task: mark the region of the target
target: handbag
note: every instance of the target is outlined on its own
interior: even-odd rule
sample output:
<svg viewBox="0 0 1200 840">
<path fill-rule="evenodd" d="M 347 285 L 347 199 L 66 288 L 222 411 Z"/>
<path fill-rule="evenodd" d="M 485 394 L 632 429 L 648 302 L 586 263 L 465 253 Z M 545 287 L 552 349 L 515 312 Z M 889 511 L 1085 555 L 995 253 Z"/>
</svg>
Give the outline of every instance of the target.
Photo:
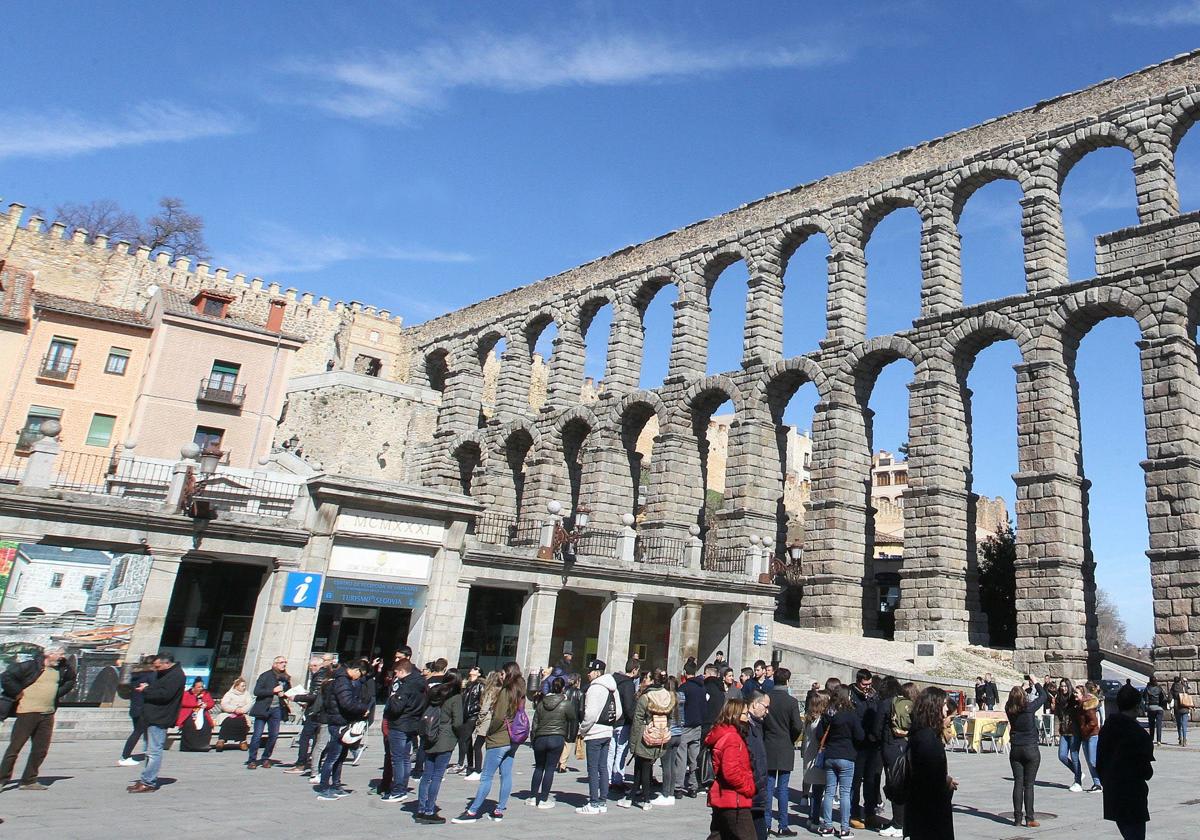
<svg viewBox="0 0 1200 840">
<path fill-rule="evenodd" d="M 1189 693 L 1181 692 L 1178 696 L 1177 706 L 1182 709 L 1189 709 L 1193 708 L 1194 701 Z"/>
<path fill-rule="evenodd" d="M 819 769 L 824 768 L 825 762 L 825 749 L 830 727 L 828 725 L 823 733 L 818 746 L 818 750 L 814 759 L 814 767 Z"/>
</svg>

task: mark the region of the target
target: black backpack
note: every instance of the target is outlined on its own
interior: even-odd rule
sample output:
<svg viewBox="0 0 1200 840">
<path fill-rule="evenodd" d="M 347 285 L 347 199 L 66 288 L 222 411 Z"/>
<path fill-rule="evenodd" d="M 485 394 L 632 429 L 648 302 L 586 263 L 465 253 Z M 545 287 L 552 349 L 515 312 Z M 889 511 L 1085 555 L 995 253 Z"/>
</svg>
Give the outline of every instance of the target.
<svg viewBox="0 0 1200 840">
<path fill-rule="evenodd" d="M 442 726 L 442 715 L 440 706 L 429 705 L 421 716 L 420 733 L 422 746 L 427 752 L 431 750 L 441 736 Z"/>
<path fill-rule="evenodd" d="M 616 711 L 615 696 L 615 690 L 607 689 L 608 693 L 608 697 L 601 711 L 597 721 L 597 725 L 612 726 L 617 724 L 619 719 Z"/>
<path fill-rule="evenodd" d="M 911 765 L 909 752 L 906 748 L 892 763 L 889 768 L 884 786 L 884 794 L 891 802 L 903 805 L 908 800 L 911 781 Z"/>
</svg>

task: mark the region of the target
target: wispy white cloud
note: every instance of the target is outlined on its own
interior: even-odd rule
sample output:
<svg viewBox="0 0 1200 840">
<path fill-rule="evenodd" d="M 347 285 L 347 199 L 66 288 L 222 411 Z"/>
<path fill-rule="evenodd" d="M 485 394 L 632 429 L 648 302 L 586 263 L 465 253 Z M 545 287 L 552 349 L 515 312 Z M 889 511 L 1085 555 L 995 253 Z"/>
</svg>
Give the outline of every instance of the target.
<svg viewBox="0 0 1200 840">
<path fill-rule="evenodd" d="M 319 271 L 336 264 L 352 260 L 369 259 L 416 263 L 462 263 L 474 261 L 475 257 L 464 252 L 443 250 L 407 244 L 384 243 L 326 234 L 319 235 L 307 234 L 279 224 L 263 223 L 253 232 L 245 249 L 241 253 L 226 254 L 227 262 L 239 270 L 267 276 L 288 273 L 302 273 Z"/>
<path fill-rule="evenodd" d="M 97 117 L 70 110 L 0 110 L 0 160 L 21 157 L 66 157 L 117 148 L 235 134 L 247 129 L 241 119 L 228 113 L 193 108 L 165 101 L 136 104 L 117 116 Z"/>
<path fill-rule="evenodd" d="M 659 37 L 629 34 L 591 36 L 569 41 L 532 35 L 503 35 L 483 32 L 453 40 L 422 45 L 406 51 L 393 51 L 323 62 L 309 60 L 289 62 L 282 70 L 289 75 L 310 79 L 315 89 L 306 91 L 303 99 L 337 115 L 360 118 L 404 119 L 444 105 L 449 95 L 456 90 L 475 89 L 517 93 L 558 87 L 623 85 L 756 68 L 801 68 L 829 64 L 845 57 L 841 49 L 820 45 L 806 45 L 709 48 L 678 44 Z"/>
<path fill-rule="evenodd" d="M 1118 23 L 1154 27 L 1162 27 L 1200 24 L 1200 0 L 1192 0 L 1165 7 L 1151 3 L 1113 13 L 1113 20 Z"/>
</svg>

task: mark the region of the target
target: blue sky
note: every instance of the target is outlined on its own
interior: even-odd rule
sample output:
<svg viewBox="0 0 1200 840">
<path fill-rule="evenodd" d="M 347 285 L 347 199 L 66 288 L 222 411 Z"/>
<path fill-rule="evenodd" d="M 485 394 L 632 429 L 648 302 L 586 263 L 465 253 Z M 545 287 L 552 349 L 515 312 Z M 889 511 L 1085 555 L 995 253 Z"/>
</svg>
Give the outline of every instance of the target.
<svg viewBox="0 0 1200 840">
<path fill-rule="evenodd" d="M 0 115 L 0 197 L 35 207 L 107 197 L 145 215 L 161 195 L 178 195 L 205 218 L 214 264 L 321 294 L 376 303 L 417 322 L 776 191 L 1189 50 L 1200 33 L 1200 4 L 1036 3 L 1031 0 L 999 5 L 911 2 L 845 4 L 599 3 L 315 4 L 279 3 L 124 6 L 120 15 L 57 2 L 23 7 L 21 25 L 0 33 L 8 80 Z M 1085 341 L 1079 362 L 1087 473 L 1093 481 L 1093 530 L 1101 584 L 1116 596 L 1136 641 L 1149 639 L 1151 627 L 1139 457 L 1144 453 L 1134 329 L 1126 322 L 1107 322 Z M 1104 151 L 1084 160 L 1068 180 L 1065 201 L 1073 277 L 1090 275 L 1093 236 L 1133 222 L 1132 176 L 1122 152 Z M 1021 286 L 1016 194 L 1000 183 L 978 193 L 963 218 L 967 300 L 992 298 Z M 976 491 L 1012 499 L 1015 449 L 1012 349 L 1002 345 L 984 353 L 974 373 Z M 899 328 L 916 308 L 916 222 L 900 213 L 881 224 L 869 250 L 872 330 Z M 788 352 L 811 350 L 819 329 L 823 254 L 806 245 L 788 271 Z M 884 372 L 874 398 L 876 447 L 894 448 L 906 438 L 906 383 L 912 372 L 896 364 Z M 1200 140 L 1188 138 L 1178 159 L 1184 206 L 1200 207 Z M 740 351 L 735 317 L 722 317 L 714 339 L 714 367 L 730 367 Z M 738 314 L 737 266 L 716 286 L 716 311 Z M 661 354 L 667 305 L 657 300 L 650 321 L 650 352 Z M 788 417 L 807 428 L 804 391 Z"/>
</svg>

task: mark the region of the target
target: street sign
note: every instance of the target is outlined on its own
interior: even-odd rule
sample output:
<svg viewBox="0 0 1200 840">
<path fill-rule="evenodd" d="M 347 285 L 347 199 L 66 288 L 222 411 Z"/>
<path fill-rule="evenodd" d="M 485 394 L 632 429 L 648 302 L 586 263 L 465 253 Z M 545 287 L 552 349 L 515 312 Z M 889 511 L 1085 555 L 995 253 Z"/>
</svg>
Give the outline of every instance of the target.
<svg viewBox="0 0 1200 840">
<path fill-rule="evenodd" d="M 288 572 L 283 601 L 283 606 L 289 608 L 314 608 L 318 607 L 322 580 L 322 575 L 314 573 L 302 572 Z"/>
<path fill-rule="evenodd" d="M 753 641 L 754 645 L 759 646 L 766 645 L 768 641 L 767 627 L 759 624 L 755 624 L 753 630 Z"/>
</svg>

